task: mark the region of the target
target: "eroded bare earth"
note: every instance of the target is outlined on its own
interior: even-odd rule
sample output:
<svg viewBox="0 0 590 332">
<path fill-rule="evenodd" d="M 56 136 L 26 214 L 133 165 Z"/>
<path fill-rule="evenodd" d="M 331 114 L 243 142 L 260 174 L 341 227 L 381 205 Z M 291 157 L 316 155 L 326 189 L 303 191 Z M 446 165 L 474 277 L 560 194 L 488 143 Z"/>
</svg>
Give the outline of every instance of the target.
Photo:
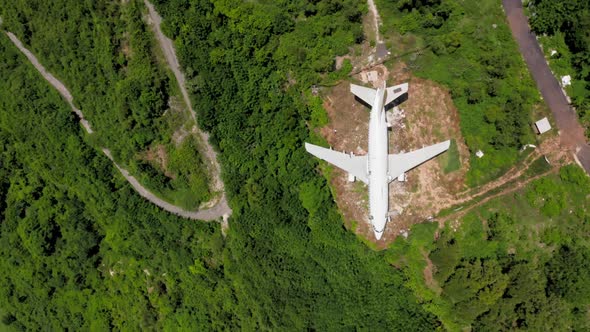
<svg viewBox="0 0 590 332">
<path fill-rule="evenodd" d="M 430 81 L 410 77 L 402 64 L 389 73 L 382 65 L 372 69 L 376 74 L 361 73 L 355 78 L 362 80 L 368 77 L 380 80 L 386 79 L 389 85 L 410 82 L 408 99 L 398 107 L 396 121 L 390 133 L 390 153 L 397 153 L 416 149 L 448 139 L 455 139 L 462 160 L 468 160 L 468 151 L 460 132 L 458 114 L 447 91 Z M 445 175 L 438 159 L 434 159 L 407 173 L 407 182 L 392 182 L 390 186 L 390 210 L 399 212 L 388 225 L 379 246 L 385 246 L 397 236 L 406 232 L 412 224 L 423 221 L 454 201 L 455 195 L 464 189 L 464 178 L 468 164 L 463 162 L 460 170 Z M 349 83 L 345 82 L 335 87 L 325 99 L 325 105 L 331 124 L 321 129 L 321 133 L 335 150 L 350 152 L 360 155 L 366 154 L 367 148 L 369 109 L 355 99 L 349 91 Z M 354 232 L 374 242 L 374 234 L 368 221 L 367 188 L 363 183 L 347 183 L 347 174 L 336 168 L 332 180 L 332 185 L 335 190 L 337 203 L 342 212 L 349 227 L 357 225 Z"/>
</svg>

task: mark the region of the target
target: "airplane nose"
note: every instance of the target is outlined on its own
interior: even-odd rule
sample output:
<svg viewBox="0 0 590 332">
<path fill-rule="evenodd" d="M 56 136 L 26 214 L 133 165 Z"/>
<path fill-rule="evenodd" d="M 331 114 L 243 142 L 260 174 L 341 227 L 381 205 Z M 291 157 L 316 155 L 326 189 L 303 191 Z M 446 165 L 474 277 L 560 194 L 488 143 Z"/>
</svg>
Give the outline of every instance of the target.
<svg viewBox="0 0 590 332">
<path fill-rule="evenodd" d="M 374 232 L 375 236 L 377 240 L 381 240 L 379 239 L 381 238 L 383 234 L 383 229 L 381 232 L 375 231 Z"/>
</svg>

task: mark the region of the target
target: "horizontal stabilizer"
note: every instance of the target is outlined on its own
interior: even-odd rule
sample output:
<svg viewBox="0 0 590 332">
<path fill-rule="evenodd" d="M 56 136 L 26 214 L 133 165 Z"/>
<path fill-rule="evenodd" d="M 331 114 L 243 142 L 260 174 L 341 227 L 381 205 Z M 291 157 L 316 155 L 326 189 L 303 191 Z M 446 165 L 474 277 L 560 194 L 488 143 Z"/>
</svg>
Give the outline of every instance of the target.
<svg viewBox="0 0 590 332">
<path fill-rule="evenodd" d="M 408 83 L 402 83 L 404 84 L 397 85 L 386 89 L 386 100 L 384 104 L 384 106 L 385 106 L 392 102 L 404 94 L 408 92 Z"/>
<path fill-rule="evenodd" d="M 369 88 L 368 88 L 353 84 L 351 84 L 350 87 L 351 92 L 366 103 L 372 107 L 376 97 L 376 90 Z"/>
<path fill-rule="evenodd" d="M 395 179 L 401 174 L 402 174 L 425 162 L 442 153 L 448 149 L 450 145 L 450 140 L 407 153 L 399 154 L 390 154 L 388 161 L 388 175 L 390 179 Z"/>
<path fill-rule="evenodd" d="M 305 148 L 307 152 L 331 164 L 332 164 L 354 176 L 365 183 L 368 183 L 367 168 L 367 156 L 355 156 L 317 146 L 309 143 L 305 143 Z"/>
</svg>

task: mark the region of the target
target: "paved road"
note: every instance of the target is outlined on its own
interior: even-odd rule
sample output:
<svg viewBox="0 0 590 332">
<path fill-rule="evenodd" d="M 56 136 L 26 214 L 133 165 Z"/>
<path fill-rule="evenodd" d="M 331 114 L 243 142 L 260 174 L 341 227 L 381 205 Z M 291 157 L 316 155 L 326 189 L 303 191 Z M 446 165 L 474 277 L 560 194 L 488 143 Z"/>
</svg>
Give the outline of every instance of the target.
<svg viewBox="0 0 590 332">
<path fill-rule="evenodd" d="M 519 46 L 520 51 L 525 60 L 534 79 L 545 101 L 553 113 L 556 123 L 560 133 L 561 144 L 563 148 L 571 150 L 580 162 L 588 174 L 590 174 L 590 147 L 586 142 L 583 128 L 578 121 L 578 118 L 575 112 L 570 106 L 557 80 L 551 71 L 533 32 L 529 29 L 528 20 L 524 13 L 521 0 L 503 0 L 504 9 L 513 35 Z"/>
<path fill-rule="evenodd" d="M 226 211 L 231 211 L 227 203 L 225 193 L 220 199 L 214 207 L 198 211 L 188 211 L 167 202 L 161 199 L 148 190 L 139 183 L 136 178 L 129 174 L 129 172 L 118 165 L 114 160 L 109 150 L 103 147 L 102 151 L 113 163 L 125 178 L 140 195 L 161 208 L 167 211 L 183 217 L 191 219 L 211 221 L 212 220 L 219 220 L 222 216 L 225 223 L 229 215 Z M 78 116 L 82 125 L 89 134 L 93 133 L 90 124 L 84 117 L 83 113 L 73 105 L 73 97 L 65 85 L 45 69 L 31 52 L 23 46 L 19 39 L 15 35 L 10 32 L 5 33 L 15 45 L 29 60 L 33 65 L 41 74 L 66 100 L 72 109 Z"/>
</svg>

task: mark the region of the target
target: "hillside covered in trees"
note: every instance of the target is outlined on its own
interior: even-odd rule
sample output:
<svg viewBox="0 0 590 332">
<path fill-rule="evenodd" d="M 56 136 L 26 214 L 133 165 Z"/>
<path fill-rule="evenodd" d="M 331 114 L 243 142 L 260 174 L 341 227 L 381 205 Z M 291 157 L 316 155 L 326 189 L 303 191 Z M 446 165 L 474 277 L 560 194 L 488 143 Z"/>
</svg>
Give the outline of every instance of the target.
<svg viewBox="0 0 590 332">
<path fill-rule="evenodd" d="M 353 0 L 286 0 L 253 2 L 220 0 L 159 0 L 154 3 L 164 18 L 165 32 L 173 39 L 187 77 L 200 126 L 208 131 L 219 152 L 227 194 L 233 211 L 227 236 L 223 237 L 217 224 L 183 220 L 159 210 L 136 194 L 82 129 L 64 101 L 50 88 L 2 33 L 0 42 L 0 112 L 0 317 L 5 328 L 16 330 L 276 330 L 423 330 L 474 328 L 480 330 L 535 329 L 558 313 L 553 328 L 584 327 L 588 303 L 575 295 L 588 293 L 587 239 L 589 183 L 577 169 L 566 168 L 557 176 L 539 181 L 513 196 L 466 216 L 458 233 L 446 227 L 435 242 L 436 223 L 417 226 L 408 240 L 401 239 L 384 252 L 374 252 L 344 228 L 325 179 L 316 172 L 317 161 L 305 153 L 302 143 L 310 138 L 308 123 L 319 105 L 306 99 L 311 85 L 319 82 L 333 69 L 334 57 L 346 53 L 348 46 L 362 39 L 361 21 L 366 8 Z M 12 30 L 28 43 L 45 38 L 59 39 L 56 30 L 31 30 L 32 21 L 48 26 L 63 24 L 77 32 L 78 13 L 85 16 L 89 34 L 74 34 L 87 49 L 35 46 L 40 56 L 54 63 L 65 59 L 58 73 L 67 73 L 81 57 L 100 63 L 118 61 L 111 51 L 96 57 L 111 38 L 101 32 L 119 25 L 107 23 L 133 8 L 137 19 L 145 10 L 141 1 L 54 1 L 41 12 L 42 1 L 0 1 L 3 28 Z M 443 76 L 438 66 L 439 80 L 448 79 L 455 98 L 474 108 L 503 102 L 488 94 L 494 86 L 505 90 L 515 82 L 500 79 L 482 82 L 476 91 L 466 91 L 454 75 Z M 473 138 L 497 139 L 513 150 L 519 143 L 522 126 L 500 107 L 497 114 L 476 121 L 489 121 L 485 136 L 470 128 Z M 87 89 L 85 82 L 101 81 L 105 90 L 117 80 L 92 61 L 92 65 L 78 67 L 85 75 L 67 74 L 73 89 Z M 156 119 L 166 90 L 154 89 L 152 78 L 135 87 L 139 100 L 144 92 L 155 98 L 146 109 L 146 128 L 160 129 Z M 89 98 L 85 108 L 106 109 L 113 104 L 98 91 L 85 90 L 75 98 Z M 492 77 L 496 60 L 510 62 L 498 75 L 520 70 L 520 65 L 499 55 L 480 68 Z M 452 41 L 441 57 L 449 62 L 455 51 L 482 56 L 480 48 L 461 49 Z M 535 94 L 523 87 L 514 102 L 519 113 Z M 168 80 L 146 61 L 142 74 Z M 496 131 L 496 121 L 510 124 L 510 138 Z M 106 128 L 102 130 L 121 130 L 122 141 L 134 138 L 138 131 Z M 427 285 L 425 275 L 428 258 L 435 268 Z M 64 52 L 51 60 L 51 53 Z"/>
<path fill-rule="evenodd" d="M 458 227 L 451 221 L 441 230 L 434 224 L 418 224 L 407 241 L 399 239 L 386 255 L 393 264 L 404 265 L 409 285 L 423 302 L 426 309 L 436 314 L 448 331 L 459 331 L 471 328 L 477 331 L 520 330 L 543 331 L 584 331 L 590 328 L 588 313 L 590 309 L 590 240 L 587 235 L 590 228 L 590 213 L 587 209 L 590 191 L 590 180 L 581 168 L 571 165 L 560 169 L 559 173 L 534 181 L 521 191 L 494 200 L 463 216 Z"/>
<path fill-rule="evenodd" d="M 117 162 L 134 174 L 142 183 L 167 200 L 189 209 L 194 209 L 210 198 L 205 167 L 195 147 L 198 143 L 197 138 L 190 134 L 181 143 L 173 142 L 174 133 L 190 123 L 190 115 L 184 110 L 174 76 L 166 70 L 163 58 L 151 31 L 143 19 L 143 3 L 135 1 L 123 6 L 119 3 L 111 1 L 84 2 L 78 3 L 70 1 L 6 1 L 2 6 L 3 27 L 13 32 L 39 58 L 41 63 L 67 86 L 74 98 L 74 102 L 84 113 L 94 130 L 91 140 L 97 146 L 109 148 Z"/>
<path fill-rule="evenodd" d="M 0 226 L 0 306 L 5 324 L 14 329 L 36 330 L 49 327 L 56 330 L 119 329 L 180 329 L 199 330 L 241 328 L 248 330 L 281 327 L 288 329 L 393 328 L 423 330 L 438 325 L 434 317 L 423 310 L 410 291 L 403 286 L 403 274 L 382 259 L 382 254 L 373 252 L 344 229 L 323 179 L 314 171 L 315 161 L 305 155 L 302 145 L 308 135 L 305 120 L 310 116 L 299 92 L 331 67 L 333 56 L 360 37 L 361 8 L 354 1 L 309 3 L 304 1 L 260 4 L 199 1 L 157 4 L 168 22 L 168 33 L 174 33 L 183 64 L 194 84 L 195 109 L 220 149 L 229 199 L 234 210 L 227 239 L 221 237 L 218 225 L 189 222 L 166 214 L 137 196 L 108 161 L 86 139 L 68 108 L 2 34 L 0 38 L 2 65 L 0 128 L 2 135 L 2 222 Z M 61 11 L 38 12 L 36 1 L 2 2 L 3 28 L 13 30 L 27 41 L 35 39 L 24 16 L 5 19 L 13 6 L 20 6 L 32 20 L 68 23 L 76 17 L 60 15 Z M 98 19 L 92 29 L 102 30 L 100 17 L 111 16 L 114 3 L 101 0 L 83 11 Z M 89 75 L 109 83 L 97 67 L 88 66 Z M 101 34 L 87 34 L 87 42 L 105 41 Z M 63 6 L 86 6 L 82 3 L 64 1 Z M 142 7 L 140 1 L 127 4 Z"/>
</svg>

